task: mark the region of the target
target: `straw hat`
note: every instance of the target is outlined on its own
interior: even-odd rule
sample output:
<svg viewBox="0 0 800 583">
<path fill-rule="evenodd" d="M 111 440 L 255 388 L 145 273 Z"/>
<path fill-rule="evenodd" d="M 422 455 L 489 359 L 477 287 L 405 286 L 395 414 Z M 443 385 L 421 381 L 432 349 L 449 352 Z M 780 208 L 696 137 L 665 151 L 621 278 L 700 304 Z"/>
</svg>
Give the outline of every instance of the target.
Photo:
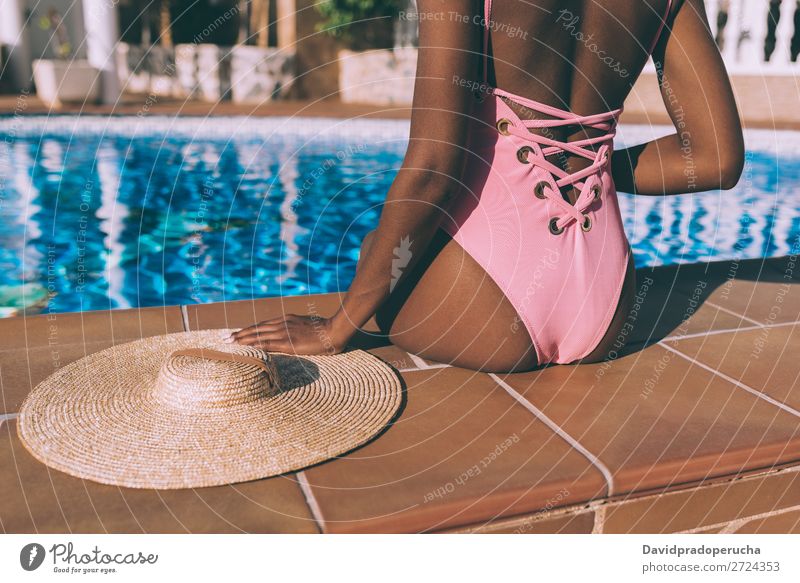
<svg viewBox="0 0 800 583">
<path fill-rule="evenodd" d="M 295 470 L 338 456 L 370 440 L 388 424 L 401 406 L 401 382 L 390 367 L 368 353 L 359 350 L 333 356 L 291 356 L 265 353 L 256 348 L 222 342 L 231 329 L 179 333 L 143 339 L 97 352 L 62 368 L 38 385 L 23 403 L 18 424 L 19 435 L 29 451 L 43 463 L 74 476 L 108 484 L 140 488 L 180 488 L 220 485 L 267 477 Z"/>
</svg>

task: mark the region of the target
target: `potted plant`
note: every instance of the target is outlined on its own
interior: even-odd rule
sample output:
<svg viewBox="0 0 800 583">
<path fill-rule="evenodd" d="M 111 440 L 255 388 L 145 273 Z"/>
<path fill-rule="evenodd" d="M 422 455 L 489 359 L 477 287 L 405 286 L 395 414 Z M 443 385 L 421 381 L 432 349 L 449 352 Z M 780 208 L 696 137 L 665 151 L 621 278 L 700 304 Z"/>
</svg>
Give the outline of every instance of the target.
<svg viewBox="0 0 800 583">
<path fill-rule="evenodd" d="M 51 8 L 39 20 L 39 27 L 48 32 L 50 41 L 48 46 L 55 58 L 33 60 L 33 73 L 37 96 L 48 106 L 57 107 L 66 102 L 92 102 L 98 99 L 100 92 L 100 80 L 99 71 L 86 60 L 73 58 L 73 47 L 61 15 L 55 8 Z"/>
<path fill-rule="evenodd" d="M 385 105 L 412 102 L 417 50 L 395 49 L 396 29 L 399 17 L 414 20 L 416 15 L 415 3 L 411 0 L 324 0 L 316 6 L 322 19 L 316 28 L 338 39 L 348 48 L 339 51 L 339 87 L 342 101 Z"/>
<path fill-rule="evenodd" d="M 394 44 L 394 26 L 400 12 L 408 4 L 407 0 L 324 0 L 317 4 L 316 8 L 322 19 L 317 28 L 341 40 L 354 51 L 361 51 L 392 48 Z"/>
</svg>

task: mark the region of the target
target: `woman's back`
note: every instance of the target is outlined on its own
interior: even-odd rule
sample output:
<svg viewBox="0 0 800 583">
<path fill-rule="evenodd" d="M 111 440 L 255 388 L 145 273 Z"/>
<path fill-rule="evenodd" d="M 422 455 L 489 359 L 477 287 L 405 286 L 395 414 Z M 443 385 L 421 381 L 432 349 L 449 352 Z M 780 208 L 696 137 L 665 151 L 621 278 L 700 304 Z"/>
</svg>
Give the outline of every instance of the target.
<svg viewBox="0 0 800 583">
<path fill-rule="evenodd" d="M 374 236 L 366 240 L 355 279 L 337 315 L 329 323 L 293 317 L 285 323 L 265 322 L 244 333 L 244 337 L 274 350 L 320 350 L 320 330 L 328 331 L 337 349 L 372 316 L 398 346 L 423 357 L 468 368 L 496 371 L 526 370 L 538 364 L 600 360 L 616 349 L 633 302 L 634 269 L 616 198 L 616 188 L 637 194 L 660 195 L 733 187 L 743 165 L 743 141 L 732 91 L 718 50 L 709 32 L 703 0 L 671 0 L 644 0 L 419 0 L 419 51 L 409 142 L 404 161 L 389 192 Z M 664 80 L 660 91 L 677 132 L 647 143 L 611 153 L 617 115 L 659 37 L 654 53 Z M 409 247 L 411 259 L 398 280 L 395 264 L 398 243 Z M 490 4 L 489 34 L 481 23 Z"/>
<path fill-rule="evenodd" d="M 491 17 L 489 82 L 494 86 L 518 95 L 580 114 L 599 113 L 620 108 L 647 61 L 649 53 L 667 15 L 669 0 L 538 0 L 534 4 L 517 0 L 492 0 Z"/>
</svg>

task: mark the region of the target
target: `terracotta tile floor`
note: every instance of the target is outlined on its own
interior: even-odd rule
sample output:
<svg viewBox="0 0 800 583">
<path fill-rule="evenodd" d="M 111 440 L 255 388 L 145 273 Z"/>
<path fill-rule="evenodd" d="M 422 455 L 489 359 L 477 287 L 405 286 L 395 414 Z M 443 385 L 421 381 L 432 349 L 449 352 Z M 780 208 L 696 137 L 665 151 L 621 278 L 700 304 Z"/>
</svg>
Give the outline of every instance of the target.
<svg viewBox="0 0 800 583">
<path fill-rule="evenodd" d="M 7 532 L 362 532 L 367 531 L 548 532 L 797 532 L 800 507 L 800 363 L 800 289 L 794 257 L 767 260 L 665 267 L 638 271 L 639 297 L 618 359 L 600 364 L 551 367 L 525 374 L 489 375 L 436 364 L 366 336 L 359 343 L 400 371 L 405 381 L 407 402 L 400 418 L 374 441 L 344 456 L 298 473 L 221 488 L 173 491 L 139 491 L 96 485 L 52 471 L 32 459 L 17 440 L 15 414 L 25 394 L 56 367 L 110 345 L 146 336 L 187 329 L 243 326 L 282 312 L 331 314 L 339 304 L 336 294 L 177 307 L 8 319 L 0 321 L 0 473 L 0 527 Z"/>
</svg>

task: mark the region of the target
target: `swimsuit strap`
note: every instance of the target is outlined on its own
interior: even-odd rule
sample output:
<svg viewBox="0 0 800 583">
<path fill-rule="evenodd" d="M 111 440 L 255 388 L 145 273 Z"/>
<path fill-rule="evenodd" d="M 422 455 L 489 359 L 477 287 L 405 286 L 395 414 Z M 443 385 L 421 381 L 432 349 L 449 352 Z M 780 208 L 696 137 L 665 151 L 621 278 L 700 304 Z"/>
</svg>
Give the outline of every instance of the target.
<svg viewBox="0 0 800 583">
<path fill-rule="evenodd" d="M 559 230 L 574 222 L 583 224 L 586 219 L 584 213 L 593 202 L 601 196 L 600 180 L 597 176 L 608 164 L 616 130 L 616 125 L 623 108 L 592 115 L 581 115 L 513 94 L 498 88 L 492 88 L 492 94 L 501 97 L 554 119 L 511 120 L 504 118 L 497 122 L 503 133 L 513 135 L 532 144 L 521 148 L 517 155 L 521 162 L 543 169 L 550 173 L 558 190 L 569 185 L 581 192 L 575 205 L 570 204 L 561 197 L 559 192 L 551 192 L 550 183 L 544 182 L 548 189 L 541 188 L 541 195 L 550 200 L 562 210 L 561 214 L 555 225 Z M 594 129 L 605 133 L 597 137 L 569 142 L 561 141 L 529 131 L 534 129 L 564 127 L 577 126 Z M 546 159 L 562 152 L 567 152 L 588 160 L 592 163 L 584 169 L 571 174 Z M 492 0 L 485 0 L 484 10 L 483 65 L 484 83 L 488 83 L 488 61 Z M 648 54 L 654 49 L 665 27 L 672 5 L 672 0 L 668 0 L 667 10 L 660 24 Z M 596 151 L 590 146 L 599 146 Z"/>
<path fill-rule="evenodd" d="M 512 135 L 531 144 L 521 147 L 517 154 L 519 161 L 544 170 L 552 176 L 554 188 L 548 180 L 539 191 L 539 196 L 548 199 L 560 209 L 556 226 L 559 230 L 574 222 L 582 224 L 586 221 L 584 213 L 602 193 L 601 182 L 598 175 L 608 163 L 616 131 L 615 126 L 621 109 L 589 116 L 582 116 L 538 103 L 526 100 L 526 106 L 546 115 L 552 115 L 558 119 L 537 119 L 527 120 L 502 118 L 498 123 L 498 130 L 507 135 Z M 605 133 L 596 137 L 568 142 L 555 139 L 543 134 L 531 132 L 533 128 L 552 128 L 572 125 L 595 129 Z M 587 167 L 571 174 L 547 159 L 561 153 L 569 153 L 592 162 Z M 574 206 L 564 200 L 558 190 L 570 186 L 581 192 Z M 503 97 L 509 94 L 501 90 L 496 90 L 496 94 Z M 593 146 L 599 146 L 595 152 Z"/>
<path fill-rule="evenodd" d="M 651 55 L 657 44 L 662 34 L 670 15 L 672 6 L 672 0 L 668 0 L 667 5 L 666 11 L 663 17 L 660 22 L 658 30 L 654 38 L 648 51 L 648 55 Z"/>
<path fill-rule="evenodd" d="M 489 33 L 491 24 L 490 24 L 492 5 L 492 0 L 485 0 L 484 7 L 483 24 L 484 28 L 483 37 L 483 82 L 488 83 L 488 64 L 489 42 Z"/>
</svg>

